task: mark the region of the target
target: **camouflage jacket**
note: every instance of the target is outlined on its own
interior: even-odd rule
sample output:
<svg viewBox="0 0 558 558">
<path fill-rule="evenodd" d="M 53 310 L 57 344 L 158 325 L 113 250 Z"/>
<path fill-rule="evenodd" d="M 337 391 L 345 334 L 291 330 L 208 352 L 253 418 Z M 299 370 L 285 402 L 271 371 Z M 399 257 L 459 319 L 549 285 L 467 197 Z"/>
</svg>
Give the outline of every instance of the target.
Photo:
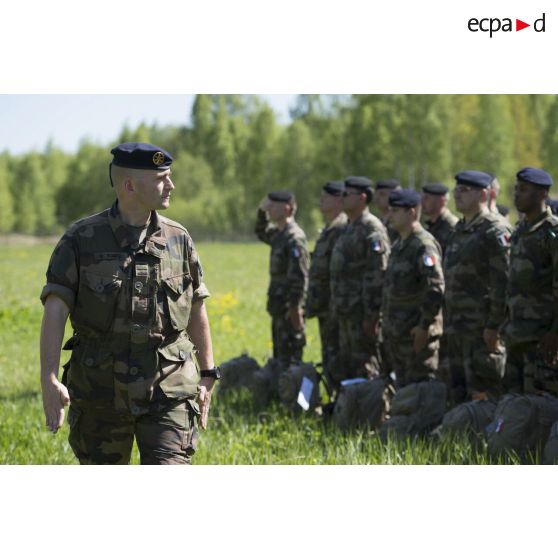
<svg viewBox="0 0 558 558">
<path fill-rule="evenodd" d="M 306 238 L 303 230 L 293 221 L 288 222 L 284 229 L 280 230 L 268 221 L 266 212 L 258 210 L 255 231 L 259 239 L 271 246 L 270 259 L 270 283 L 268 289 L 267 311 L 272 315 L 284 315 L 289 308 L 304 306 L 308 285 L 308 279 L 309 257 Z"/>
<path fill-rule="evenodd" d="M 198 390 L 199 376 L 191 354 L 193 346 L 186 332 L 193 303 L 210 296 L 202 280 L 202 269 L 191 238 L 185 228 L 153 211 L 143 242 L 139 244 L 130 229 L 122 222 L 117 201 L 111 208 L 72 224 L 58 243 L 51 257 L 47 272 L 47 283 L 41 294 L 42 302 L 51 294 L 58 296 L 68 305 L 75 334 L 65 348 L 73 348 L 66 379 L 71 399 L 78 404 L 110 405 L 119 410 L 129 409 L 135 416 L 146 412 L 148 402 L 160 395 L 160 391 L 169 398 L 194 398 Z"/>
<path fill-rule="evenodd" d="M 382 295 L 382 287 L 390 251 L 390 244 L 386 229 L 379 219 L 366 210 L 360 218 L 346 226 L 334 246 L 330 264 L 331 281 L 330 279 L 332 310 L 334 314 L 340 316 L 350 316 L 356 320 L 367 319 L 375 319 L 379 317 Z"/>
<path fill-rule="evenodd" d="M 330 261 L 333 247 L 339 236 L 342 232 L 348 221 L 346 214 L 341 212 L 329 225 L 322 230 L 311 255 L 308 297 L 306 307 L 306 313 L 308 317 L 319 316 L 326 316 L 330 310 Z"/>
<path fill-rule="evenodd" d="M 511 237 L 510 267 L 507 294 L 507 319 L 504 331 L 508 341 L 514 343 L 538 340 L 546 333 L 551 330 L 558 333 L 558 217 L 553 215 L 548 207 L 545 212 L 532 224 L 523 221 L 518 224 Z"/>
<path fill-rule="evenodd" d="M 458 219 L 449 209 L 444 208 L 439 216 L 435 221 L 425 220 L 425 228 L 438 242 L 442 250 L 442 255 L 444 255 L 449 237 L 455 228 L 458 221 Z"/>
<path fill-rule="evenodd" d="M 441 250 L 435 238 L 419 224 L 408 238 L 397 241 L 392 248 L 385 276 L 382 297 L 382 328 L 385 334 L 392 337 L 407 337 L 416 325 L 428 331 L 431 336 L 440 336 L 442 332 L 442 306 L 444 289 Z"/>
<path fill-rule="evenodd" d="M 445 293 L 444 320 L 444 332 L 452 334 L 463 333 L 477 335 L 481 334 L 483 329 L 499 329 L 505 319 L 505 290 L 508 274 L 510 227 L 506 226 L 498 217 L 484 209 L 468 223 L 461 219 L 449 239 L 444 259 Z"/>
</svg>

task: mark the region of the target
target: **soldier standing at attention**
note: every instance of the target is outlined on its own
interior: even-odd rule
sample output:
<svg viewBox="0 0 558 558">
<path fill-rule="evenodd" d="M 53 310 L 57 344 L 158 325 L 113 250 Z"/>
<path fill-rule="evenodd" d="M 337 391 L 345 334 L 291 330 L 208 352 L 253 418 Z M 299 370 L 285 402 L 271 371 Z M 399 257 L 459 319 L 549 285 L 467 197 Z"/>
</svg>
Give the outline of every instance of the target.
<svg viewBox="0 0 558 558">
<path fill-rule="evenodd" d="M 171 170 L 172 156 L 160 147 L 143 143 L 125 143 L 114 148 L 110 174 L 117 198 L 112 207 L 72 224 L 54 249 L 47 272 L 47 283 L 41 294 L 44 310 L 41 334 L 41 378 L 44 409 L 48 428 L 55 433 L 64 422 L 64 406 L 69 403 L 70 445 L 81 464 L 128 464 L 135 436 L 142 464 L 189 464 L 197 444 L 196 418 L 200 417 L 201 428 L 206 426 L 211 393 L 220 370 L 214 367 L 209 323 L 203 299 L 210 295 L 203 282 L 202 268 L 191 238 L 183 226 L 160 215 L 157 211 L 168 208 L 172 190 Z M 57 379 L 64 329 L 69 314 L 75 334 L 64 347 L 73 349 L 61 382 Z M 191 355 L 195 347 L 198 371 Z"/>
<path fill-rule="evenodd" d="M 514 200 L 517 210 L 526 216 L 514 230 L 511 241 L 510 267 L 507 294 L 508 317 L 504 329 L 507 352 L 505 384 L 508 391 L 519 393 L 535 393 L 543 390 L 558 397 L 558 375 L 555 367 L 558 362 L 558 219 L 545 204 L 553 179 L 543 169 L 525 168 L 517 173 Z"/>
<path fill-rule="evenodd" d="M 453 231 L 459 219 L 447 208 L 449 188 L 443 184 L 435 183 L 422 185 L 422 211 L 426 218 L 424 223 L 426 229 L 438 242 L 442 250 L 443 256 L 450 235 Z"/>
<path fill-rule="evenodd" d="M 320 197 L 320 208 L 325 220 L 325 226 L 321 231 L 314 250 L 311 255 L 308 296 L 306 307 L 306 317 L 318 317 L 321 342 L 323 369 L 328 373 L 330 364 L 339 351 L 339 333 L 338 322 L 332 315 L 330 305 L 330 262 L 333 246 L 349 220 L 343 210 L 343 194 L 345 190 L 344 182 L 328 182 L 322 189 Z"/>
<path fill-rule="evenodd" d="M 334 245 L 330 266 L 331 278 L 331 297 L 332 309 L 339 324 L 340 357 L 341 365 L 337 381 L 347 378 L 362 376 L 372 377 L 380 372 L 379 342 L 378 337 L 383 280 L 390 251 L 390 244 L 385 227 L 378 218 L 370 213 L 368 206 L 372 199 L 372 183 L 367 177 L 350 177 L 345 180 L 344 202 L 343 206 L 349 222 Z"/>
<path fill-rule="evenodd" d="M 306 343 L 304 316 L 304 306 L 307 293 L 309 258 L 305 233 L 295 221 L 296 201 L 293 193 L 286 191 L 270 192 L 262 201 L 258 209 L 255 231 L 259 239 L 271 246 L 270 259 L 270 282 L 268 290 L 267 310 L 272 319 L 273 356 L 287 364 L 302 361 L 303 349 Z"/>
<path fill-rule="evenodd" d="M 390 192 L 389 201 L 391 211 L 390 222 L 401 238 L 392 247 L 384 282 L 382 298 L 382 336 L 391 366 L 396 373 L 398 388 L 411 383 L 435 378 L 438 365 L 439 340 L 442 333 L 442 306 L 444 289 L 441 250 L 435 238 L 422 227 L 419 221 L 421 195 L 413 190 L 402 189 Z"/>
<path fill-rule="evenodd" d="M 401 187 L 400 182 L 395 179 L 377 180 L 373 197 L 374 203 L 380 214 L 380 219 L 386 228 L 390 242 L 393 244 L 398 238 L 398 232 L 391 226 L 389 221 L 390 215 L 389 196 L 391 192 L 402 188 Z"/>
<path fill-rule="evenodd" d="M 505 290 L 508 274 L 510 228 L 502 222 L 501 218 L 488 210 L 488 189 L 493 177 L 481 171 L 471 170 L 456 174 L 455 200 L 457 210 L 463 214 L 448 242 L 444 260 L 445 294 L 444 329 L 447 339 L 452 397 L 455 404 L 469 399 L 496 398 L 501 394 L 501 380 L 504 370 L 505 352 L 501 344 L 499 332 L 505 318 Z"/>
</svg>

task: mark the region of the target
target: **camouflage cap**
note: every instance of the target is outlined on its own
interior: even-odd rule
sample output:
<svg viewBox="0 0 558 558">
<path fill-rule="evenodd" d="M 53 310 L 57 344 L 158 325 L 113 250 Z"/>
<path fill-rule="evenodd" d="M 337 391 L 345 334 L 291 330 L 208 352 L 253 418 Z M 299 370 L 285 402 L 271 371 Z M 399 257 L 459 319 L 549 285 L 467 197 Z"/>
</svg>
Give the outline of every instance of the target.
<svg viewBox="0 0 558 558">
<path fill-rule="evenodd" d="M 547 188 L 551 187 L 553 183 L 552 179 L 549 173 L 541 169 L 529 167 L 525 167 L 519 171 L 516 175 L 517 179 L 521 181 L 540 186 Z"/>
<path fill-rule="evenodd" d="M 490 186 L 494 178 L 493 176 L 487 173 L 481 171 L 475 170 L 466 170 L 460 172 L 455 175 L 456 182 L 459 184 L 465 185 L 477 188 L 485 189 Z"/>
<path fill-rule="evenodd" d="M 153 170 L 165 170 L 169 169 L 173 161 L 173 157 L 165 150 L 160 147 L 151 144 L 136 142 L 129 142 L 118 145 L 111 150 L 111 154 L 113 154 L 113 159 L 111 164 L 127 168 Z"/>
</svg>

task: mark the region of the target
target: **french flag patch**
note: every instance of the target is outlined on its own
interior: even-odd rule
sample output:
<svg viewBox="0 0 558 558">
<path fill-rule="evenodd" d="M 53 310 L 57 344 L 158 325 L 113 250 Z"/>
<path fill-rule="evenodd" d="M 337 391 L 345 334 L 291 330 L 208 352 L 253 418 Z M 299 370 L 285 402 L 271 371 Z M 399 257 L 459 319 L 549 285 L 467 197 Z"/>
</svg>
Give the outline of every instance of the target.
<svg viewBox="0 0 558 558">
<path fill-rule="evenodd" d="M 423 262 L 426 267 L 432 267 L 435 265 L 436 261 L 436 259 L 434 255 L 430 255 L 427 254 L 423 255 Z"/>
<path fill-rule="evenodd" d="M 382 245 L 380 241 L 378 240 L 372 240 L 371 245 L 373 251 L 376 252 L 380 252 L 382 248 Z"/>
</svg>

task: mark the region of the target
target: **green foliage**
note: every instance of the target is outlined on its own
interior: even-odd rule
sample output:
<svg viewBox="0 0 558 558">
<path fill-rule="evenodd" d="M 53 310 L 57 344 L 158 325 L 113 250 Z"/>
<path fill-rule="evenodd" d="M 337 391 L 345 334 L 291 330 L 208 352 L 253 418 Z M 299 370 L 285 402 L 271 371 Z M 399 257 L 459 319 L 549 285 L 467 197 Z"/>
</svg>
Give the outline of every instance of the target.
<svg viewBox="0 0 558 558">
<path fill-rule="evenodd" d="M 558 179 L 558 166 L 555 155 L 558 148 L 558 101 L 554 95 L 299 95 L 290 112 L 291 122 L 282 124 L 267 103 L 255 95 L 196 95 L 188 123 L 185 105 L 184 126 L 168 126 L 143 123 L 134 129 L 126 124 L 110 146 L 83 142 L 77 154 L 69 155 L 48 144 L 44 153 L 30 153 L 19 157 L 3 154 L 0 161 L 0 230 L 33 234 L 56 234 L 74 220 L 110 206 L 115 196 L 107 177 L 111 145 L 125 141 L 144 141 L 164 146 L 176 159 L 173 177 L 176 187 L 169 213 L 199 236 L 212 239 L 251 238 L 255 209 L 266 192 L 279 189 L 293 189 L 299 202 L 298 219 L 313 237 L 321 222 L 317 201 L 321 187 L 326 181 L 340 179 L 348 175 L 366 175 L 375 180 L 392 177 L 400 179 L 405 186 L 417 188 L 426 181 L 452 182 L 455 173 L 466 168 L 478 168 L 497 175 L 502 186 L 501 201 L 511 207 L 516 170 L 524 166 L 544 166 Z"/>
</svg>

